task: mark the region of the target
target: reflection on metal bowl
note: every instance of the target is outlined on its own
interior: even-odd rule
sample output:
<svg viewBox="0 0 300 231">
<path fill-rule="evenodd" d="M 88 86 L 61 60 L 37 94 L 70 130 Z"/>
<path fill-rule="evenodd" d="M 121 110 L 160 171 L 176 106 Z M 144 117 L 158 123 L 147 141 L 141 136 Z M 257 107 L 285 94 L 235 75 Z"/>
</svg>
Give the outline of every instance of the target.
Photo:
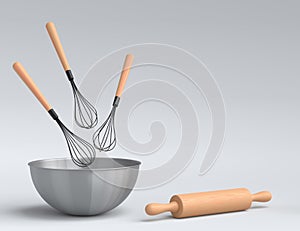
<svg viewBox="0 0 300 231">
<path fill-rule="evenodd" d="M 87 216 L 104 213 L 116 207 L 124 201 L 133 189 L 137 179 L 139 170 L 140 162 L 135 160 L 114 158 L 96 158 L 93 164 L 85 168 L 81 168 L 74 165 L 71 159 L 66 158 L 64 159 L 58 159 L 38 160 L 29 163 L 31 175 L 35 188 L 43 199 L 52 207 L 64 213 L 72 215 Z"/>
</svg>

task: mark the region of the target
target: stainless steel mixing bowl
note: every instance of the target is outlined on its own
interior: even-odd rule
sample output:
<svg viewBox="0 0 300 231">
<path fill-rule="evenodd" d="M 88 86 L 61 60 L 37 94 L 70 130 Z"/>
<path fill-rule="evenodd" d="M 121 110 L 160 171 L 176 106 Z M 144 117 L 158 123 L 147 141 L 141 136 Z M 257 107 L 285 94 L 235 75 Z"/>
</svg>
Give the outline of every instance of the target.
<svg viewBox="0 0 300 231">
<path fill-rule="evenodd" d="M 82 168 L 75 166 L 71 159 L 54 159 L 33 161 L 29 163 L 31 175 L 35 188 L 43 199 L 52 207 L 62 212 L 67 214 L 85 216 L 101 214 L 114 208 L 124 201 L 133 189 L 137 179 L 140 163 L 141 162 L 129 159 L 107 158 L 96 158 L 93 164 L 86 168 Z"/>
</svg>

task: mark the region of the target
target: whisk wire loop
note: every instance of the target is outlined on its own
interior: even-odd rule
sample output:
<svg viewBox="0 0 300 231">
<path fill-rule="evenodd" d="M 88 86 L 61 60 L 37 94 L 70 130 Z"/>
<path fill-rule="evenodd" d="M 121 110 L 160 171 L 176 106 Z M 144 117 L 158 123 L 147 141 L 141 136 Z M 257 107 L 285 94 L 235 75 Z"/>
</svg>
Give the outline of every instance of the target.
<svg viewBox="0 0 300 231">
<path fill-rule="evenodd" d="M 53 109 L 52 108 L 49 112 L 49 113 L 52 117 L 58 124 L 62 131 L 65 137 L 70 154 L 72 160 L 77 166 L 82 167 L 86 167 L 94 162 L 96 155 L 94 147 L 89 143 L 80 137 L 76 135 L 72 132 L 62 123 Z"/>
<path fill-rule="evenodd" d="M 116 140 L 115 120 L 115 115 L 118 104 L 115 104 L 115 100 L 111 111 L 109 115 L 102 125 L 97 129 L 93 136 L 93 140 L 94 146 L 97 149 L 101 151 L 106 151 L 104 152 L 110 151 L 115 148 L 117 139 Z"/>
<path fill-rule="evenodd" d="M 76 124 L 80 127 L 85 128 L 93 128 L 98 122 L 97 110 L 94 107 L 81 93 L 72 78 L 70 81 L 72 87 L 74 99 L 74 115 Z"/>
</svg>

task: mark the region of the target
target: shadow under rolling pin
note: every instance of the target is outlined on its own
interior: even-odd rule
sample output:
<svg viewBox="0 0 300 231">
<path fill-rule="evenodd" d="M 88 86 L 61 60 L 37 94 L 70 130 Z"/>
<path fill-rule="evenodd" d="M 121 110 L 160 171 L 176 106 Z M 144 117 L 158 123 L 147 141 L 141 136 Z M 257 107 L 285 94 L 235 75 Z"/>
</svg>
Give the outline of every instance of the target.
<svg viewBox="0 0 300 231">
<path fill-rule="evenodd" d="M 251 207 L 252 201 L 261 202 L 266 202 L 270 201 L 272 197 L 271 193 L 267 191 L 263 191 L 255 194 L 251 194 L 249 190 L 245 188 L 239 188 L 235 189 L 223 190 L 216 191 L 185 194 L 173 195 L 168 204 L 162 204 L 154 203 L 148 204 L 145 208 L 146 213 L 149 215 L 155 215 L 166 212 L 171 212 L 173 217 L 177 218 L 181 218 L 197 216 L 230 212 L 246 210 Z"/>
</svg>

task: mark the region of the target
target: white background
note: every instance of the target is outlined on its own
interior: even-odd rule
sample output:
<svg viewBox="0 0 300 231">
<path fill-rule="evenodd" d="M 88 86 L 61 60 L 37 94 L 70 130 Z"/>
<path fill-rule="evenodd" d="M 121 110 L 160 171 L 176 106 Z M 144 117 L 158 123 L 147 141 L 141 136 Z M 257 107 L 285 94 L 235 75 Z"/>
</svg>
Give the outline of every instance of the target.
<svg viewBox="0 0 300 231">
<path fill-rule="evenodd" d="M 0 229 L 15 228 L 25 230 L 62 230 L 68 228 L 75 230 L 87 229 L 132 230 L 164 229 L 171 228 L 175 230 L 190 229 L 217 230 L 221 229 L 242 230 L 283 230 L 299 230 L 300 203 L 299 198 L 299 151 L 300 111 L 299 107 L 300 87 L 299 4 L 295 1 L 109 1 L 53 1 L 44 2 L 40 1 L 1 1 L 0 14 L 1 41 L 0 48 L 1 160 Z M 61 38 L 79 82 L 94 63 L 108 53 L 125 46 L 147 42 L 166 43 L 180 47 L 194 54 L 206 64 L 221 88 L 226 106 L 227 114 L 227 130 L 223 151 L 212 170 L 204 176 L 198 176 L 201 157 L 199 152 L 184 173 L 168 184 L 154 189 L 133 192 L 121 206 L 110 212 L 101 216 L 89 217 L 73 217 L 60 214 L 45 204 L 36 192 L 31 182 L 27 162 L 34 159 L 56 157 L 67 151 L 59 130 L 39 105 L 28 92 L 12 70 L 11 66 L 14 61 L 21 61 L 30 72 L 51 103 L 70 125 L 72 117 L 72 106 L 70 92 L 44 26 L 47 21 L 54 21 L 60 29 Z M 166 214 L 155 217 L 149 217 L 144 214 L 144 206 L 150 202 L 167 202 L 172 194 L 230 188 L 246 187 L 254 192 L 267 189 L 273 193 L 273 201 L 264 205 L 257 205 L 253 209 L 243 212 L 177 220 Z"/>
</svg>

